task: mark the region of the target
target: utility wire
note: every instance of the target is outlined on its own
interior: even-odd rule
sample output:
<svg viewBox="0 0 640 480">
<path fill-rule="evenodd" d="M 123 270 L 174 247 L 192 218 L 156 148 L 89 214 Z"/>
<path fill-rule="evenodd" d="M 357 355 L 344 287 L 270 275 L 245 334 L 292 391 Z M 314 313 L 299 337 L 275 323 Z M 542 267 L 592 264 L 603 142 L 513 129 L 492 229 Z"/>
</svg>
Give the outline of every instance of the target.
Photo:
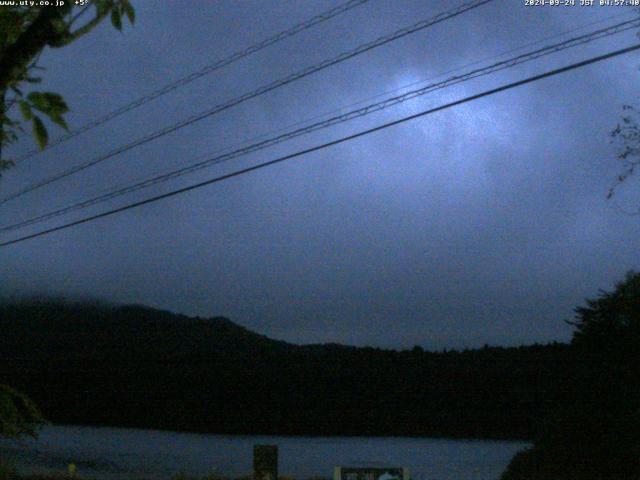
<svg viewBox="0 0 640 480">
<path fill-rule="evenodd" d="M 565 36 L 586 28 L 624 17 L 629 16 L 629 12 L 624 12 L 581 25 L 531 42 L 526 43 L 498 54 L 485 57 L 481 59 L 466 63 L 431 76 L 367 97 L 355 102 L 294 122 L 258 135 L 252 136 L 242 141 L 237 142 L 226 148 L 219 148 L 208 154 L 198 157 L 197 161 L 203 160 L 214 154 L 241 147 L 269 137 L 273 135 L 308 123 L 312 121 L 325 118 L 343 112 L 349 108 L 355 107 L 385 96 L 406 90 L 413 86 L 420 85 L 456 72 L 490 61 L 494 61 L 509 54 L 521 51 L 529 47 L 542 44 L 547 41 Z M 98 193 L 103 194 L 128 186 L 130 182 L 102 189 Z M 171 172 L 174 167 L 157 171 L 153 175 L 160 175 Z M 138 176 L 131 181 L 138 182 L 148 177 L 146 176 Z M 638 18 L 638 14 L 633 14 L 633 18 Z"/>
<path fill-rule="evenodd" d="M 232 99 L 203 112 L 194 115 L 182 121 L 147 135 L 123 146 L 117 148 L 106 154 L 39 181 L 1 199 L 0 205 L 25 194 L 84 170 L 115 156 L 148 142 L 163 136 L 230 108 L 250 99 L 254 98 L 298 80 L 324 69 L 352 58 L 368 51 L 462 14 L 494 0 L 473 0 L 452 9 L 398 30 L 390 34 L 378 38 L 337 56 L 314 65 L 238 97 Z"/>
<path fill-rule="evenodd" d="M 363 4 L 370 0 L 349 0 L 347 2 L 330 9 L 305 21 L 295 25 L 243 50 L 236 52 L 201 69 L 145 95 L 117 109 L 87 123 L 53 140 L 42 150 L 34 149 L 13 161 L 18 164 L 23 161 L 92 129 L 141 106 L 213 72 L 262 50 L 269 46 L 296 35 L 314 26 L 337 16 Z"/>
<path fill-rule="evenodd" d="M 456 106 L 470 102 L 524 85 L 622 55 L 640 49 L 640 43 L 632 46 L 549 71 L 514 82 L 448 103 L 408 116 L 325 143 L 227 174 L 223 175 L 195 184 L 136 202 L 65 224 L 1 243 L 0 247 L 4 247 L 89 222 L 144 205 L 152 203 L 212 184 L 216 183 L 273 165 L 336 145 L 344 143 L 370 134 L 394 126 Z"/>
<path fill-rule="evenodd" d="M 115 198 L 195 171 L 267 148 L 299 136 L 303 135 L 376 112 L 434 91 L 513 67 L 566 49 L 584 44 L 632 29 L 640 27 L 640 19 L 634 19 L 588 33 L 505 60 L 417 89 L 312 124 L 232 151 L 203 160 L 191 165 L 175 170 L 99 195 L 87 200 L 28 219 L 11 225 L 0 227 L 0 233 L 25 227 Z"/>
</svg>

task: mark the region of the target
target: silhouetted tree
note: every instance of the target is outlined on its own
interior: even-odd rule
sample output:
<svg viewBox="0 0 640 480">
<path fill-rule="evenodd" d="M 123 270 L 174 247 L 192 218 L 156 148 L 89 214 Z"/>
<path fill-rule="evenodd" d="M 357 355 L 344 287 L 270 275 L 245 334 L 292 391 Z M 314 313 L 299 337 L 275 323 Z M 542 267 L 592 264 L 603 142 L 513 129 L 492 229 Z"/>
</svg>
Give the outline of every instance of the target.
<svg viewBox="0 0 640 480">
<path fill-rule="evenodd" d="M 636 351 L 640 343 L 640 273 L 631 271 L 626 274 L 625 280 L 618 283 L 612 292 L 601 291 L 599 298 L 587 300 L 585 306 L 576 308 L 576 321 L 567 322 L 576 327 L 573 337 L 572 343 L 578 347 L 593 351 L 603 355 L 608 360 L 619 357 L 621 353 L 628 354 Z"/>
<path fill-rule="evenodd" d="M 42 79 L 34 73 L 39 69 L 37 62 L 41 53 L 46 47 L 61 48 L 70 44 L 93 30 L 109 14 L 113 27 L 122 30 L 122 17 L 126 16 L 132 24 L 136 13 L 128 0 L 67 1 L 55 6 L 23 5 L 19 1 L 14 5 L 3 5 L 0 9 L 0 173 L 13 164 L 3 157 L 3 147 L 18 140 L 17 133 L 23 130 L 20 120 L 13 114 L 17 106 L 23 120 L 32 123 L 33 134 L 41 149 L 48 143 L 48 132 L 40 115 L 46 116 L 51 121 L 66 129 L 67 125 L 63 117 L 69 108 L 58 93 L 33 91 L 27 94 L 23 93 L 23 84 L 38 84 Z M 36 407 L 22 392 L 0 384 L 0 436 L 34 435 L 43 420 Z"/>
<path fill-rule="evenodd" d="M 566 385 L 567 393 L 565 400 L 547 420 L 543 429 L 533 448 L 516 455 L 503 476 L 503 480 L 534 480 L 543 479 L 602 480 L 606 479 L 627 480 L 640 478 L 640 273 L 629 272 L 623 282 L 618 283 L 612 292 L 601 291 L 598 298 L 587 300 L 585 306 L 576 308 L 576 320 L 570 323 L 576 327 L 572 341 L 572 346 L 577 360 L 572 382 Z"/>
<path fill-rule="evenodd" d="M 132 24 L 136 13 L 128 0 L 102 0 L 80 1 L 68 0 L 56 6 L 20 5 L 28 2 L 15 2 L 17 5 L 5 5 L 0 8 L 0 171 L 11 166 L 12 162 L 2 157 L 2 147 L 17 140 L 17 132 L 22 131 L 21 120 L 12 114 L 15 106 L 19 109 L 22 119 L 32 124 L 33 134 L 41 149 L 48 143 L 48 132 L 40 114 L 62 127 L 67 128 L 64 115 L 69 109 L 60 94 L 49 92 L 32 92 L 25 95 L 22 89 L 24 84 L 37 84 L 42 79 L 34 73 L 39 69 L 37 62 L 41 53 L 46 47 L 61 48 L 70 44 L 90 32 L 105 18 L 109 15 L 114 28 L 122 30 L 122 17 L 126 16 Z"/>
</svg>

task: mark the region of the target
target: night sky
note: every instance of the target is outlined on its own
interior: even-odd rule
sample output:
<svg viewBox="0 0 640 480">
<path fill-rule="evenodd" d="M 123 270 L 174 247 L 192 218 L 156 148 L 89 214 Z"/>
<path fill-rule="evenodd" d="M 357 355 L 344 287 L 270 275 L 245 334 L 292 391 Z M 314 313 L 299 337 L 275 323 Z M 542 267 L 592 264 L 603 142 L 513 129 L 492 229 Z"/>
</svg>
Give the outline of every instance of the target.
<svg viewBox="0 0 640 480">
<path fill-rule="evenodd" d="M 203 317 L 222 315 L 259 333 L 297 343 L 335 342 L 397 348 L 418 345 L 431 349 L 568 341 L 573 308 L 621 279 L 627 270 L 640 268 L 640 217 L 624 214 L 640 204 L 640 181 L 632 177 L 609 202 L 605 195 L 622 168 L 608 134 L 619 121 L 624 103 L 638 104 L 640 54 L 633 53 L 451 109 L 221 183 L 77 227 L 0 249 L 1 295 L 10 296 L 41 294 L 98 298 L 119 303 L 136 303 Z M 526 7 L 523 0 L 497 0 L 458 17 L 376 49 L 103 162 L 95 167 L 0 206 L 0 224 L 6 225 L 197 160 L 359 102 L 368 103 L 416 82 L 425 84 L 456 68 L 458 73 L 533 49 L 501 54 L 547 38 L 537 47 L 633 17 L 633 10 L 617 7 Z M 338 4 L 338 0 L 138 1 L 136 26 L 119 33 L 107 22 L 72 46 L 42 53 L 43 82 L 37 89 L 62 93 L 71 109 L 67 119 L 72 129 L 147 93 Z M 0 194 L 4 195 L 236 96 L 461 3 L 453 0 L 372 0 L 366 4 L 183 87 L 117 119 L 19 164 L 0 180 Z M 124 197 L 0 237 L 7 240 L 286 154 L 553 68 L 637 43 L 634 30 L 459 85 Z M 7 153 L 9 157 L 33 149 L 33 139 L 25 134 Z M 50 126 L 54 139 L 63 132 Z"/>
</svg>

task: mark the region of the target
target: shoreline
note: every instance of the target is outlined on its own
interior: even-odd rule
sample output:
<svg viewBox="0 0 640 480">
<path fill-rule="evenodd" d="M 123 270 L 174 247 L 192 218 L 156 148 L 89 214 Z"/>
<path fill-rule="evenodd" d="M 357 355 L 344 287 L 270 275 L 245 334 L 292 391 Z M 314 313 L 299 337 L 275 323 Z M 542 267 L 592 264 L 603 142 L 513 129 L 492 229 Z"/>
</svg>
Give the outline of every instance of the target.
<svg viewBox="0 0 640 480">
<path fill-rule="evenodd" d="M 459 442 L 473 442 L 477 441 L 486 442 L 495 442 L 532 443 L 534 438 L 508 437 L 479 437 L 440 435 L 422 435 L 402 434 L 394 435 L 369 433 L 357 434 L 326 434 L 322 433 L 318 434 L 274 433 L 236 433 L 199 430 L 176 430 L 165 428 L 134 426 L 112 425 L 85 423 L 49 423 L 44 427 L 81 428 L 127 430 L 150 432 L 157 432 L 192 435 L 243 438 L 254 437 L 297 439 L 318 439 L 322 438 L 333 439 L 360 439 L 364 438 L 389 439 L 418 439 L 447 440 Z"/>
<path fill-rule="evenodd" d="M 335 466 L 399 466 L 408 468 L 414 479 L 438 478 L 445 480 L 472 478 L 477 469 L 482 475 L 477 478 L 497 479 L 515 453 L 530 446 L 530 442 L 484 440 L 463 440 L 405 437 L 293 437 L 214 435 L 106 427 L 67 425 L 46 427 L 39 440 L 14 443 L 11 453 L 6 447 L 10 443 L 0 442 L 0 455 L 12 460 L 21 473 L 65 473 L 70 462 L 76 464 L 78 479 L 113 480 L 171 480 L 179 474 L 187 476 L 187 480 L 211 478 L 234 480 L 247 476 L 252 470 L 252 452 L 255 444 L 276 444 L 279 448 L 279 469 L 281 477 L 293 479 L 331 478 Z"/>
</svg>

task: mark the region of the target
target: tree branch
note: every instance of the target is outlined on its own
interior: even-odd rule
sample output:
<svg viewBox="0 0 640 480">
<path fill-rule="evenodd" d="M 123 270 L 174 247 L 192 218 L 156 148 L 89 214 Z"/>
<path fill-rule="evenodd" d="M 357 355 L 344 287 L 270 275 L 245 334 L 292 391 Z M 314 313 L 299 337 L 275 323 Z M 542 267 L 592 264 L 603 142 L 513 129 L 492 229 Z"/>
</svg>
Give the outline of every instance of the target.
<svg viewBox="0 0 640 480">
<path fill-rule="evenodd" d="M 68 24 L 69 28 L 71 28 L 75 22 L 91 8 L 91 6 L 92 5 L 88 4 L 82 8 L 76 15 L 71 18 Z"/>
<path fill-rule="evenodd" d="M 109 11 L 107 9 L 102 11 L 96 11 L 96 16 L 86 24 L 73 32 L 69 32 L 67 36 L 55 45 L 51 46 L 55 48 L 59 48 L 67 45 L 90 32 L 94 28 L 102 21 Z"/>
<path fill-rule="evenodd" d="M 44 7 L 35 19 L 18 38 L 14 43 L 8 46 L 0 59 L 0 90 L 5 90 L 13 83 L 17 81 L 32 59 L 46 46 L 56 43 L 65 32 L 56 29 L 55 24 L 62 21 L 63 16 L 70 10 L 71 5 L 59 7 Z"/>
</svg>

